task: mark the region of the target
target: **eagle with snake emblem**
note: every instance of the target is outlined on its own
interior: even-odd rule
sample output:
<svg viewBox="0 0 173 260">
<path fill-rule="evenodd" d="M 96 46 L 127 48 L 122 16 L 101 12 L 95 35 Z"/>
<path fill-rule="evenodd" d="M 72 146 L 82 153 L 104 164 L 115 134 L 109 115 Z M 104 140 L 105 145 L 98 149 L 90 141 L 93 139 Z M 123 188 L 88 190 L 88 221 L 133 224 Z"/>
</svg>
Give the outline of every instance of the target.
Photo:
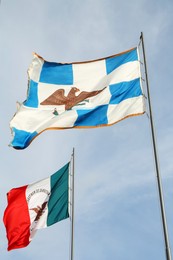
<svg viewBox="0 0 173 260">
<path fill-rule="evenodd" d="M 45 209 L 48 202 L 47 201 L 45 202 L 40 206 L 42 207 L 38 206 L 36 208 L 32 208 L 29 210 L 33 210 L 36 214 L 36 216 L 34 220 L 35 222 L 38 221 L 44 212 L 44 208 Z"/>
</svg>

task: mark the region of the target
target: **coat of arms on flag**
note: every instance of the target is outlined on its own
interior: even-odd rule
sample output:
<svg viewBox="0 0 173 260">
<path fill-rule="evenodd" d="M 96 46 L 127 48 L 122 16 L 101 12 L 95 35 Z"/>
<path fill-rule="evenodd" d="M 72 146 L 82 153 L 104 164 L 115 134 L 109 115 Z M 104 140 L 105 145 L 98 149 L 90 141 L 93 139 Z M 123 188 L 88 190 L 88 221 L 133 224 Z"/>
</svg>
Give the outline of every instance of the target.
<svg viewBox="0 0 173 260">
<path fill-rule="evenodd" d="M 17 112 L 11 121 L 10 125 L 14 137 L 10 145 L 17 149 L 25 149 L 35 137 L 42 132 L 48 129 L 86 128 L 107 126 L 112 125 L 123 119 L 131 116 L 143 114 L 145 111 L 144 97 L 142 92 L 139 56 L 137 47 L 125 52 L 105 58 L 97 60 L 85 62 L 67 63 L 58 63 L 45 61 L 44 59 L 36 54 L 34 54 L 33 59 L 28 71 L 29 81 L 27 99 L 20 106 Z"/>
</svg>

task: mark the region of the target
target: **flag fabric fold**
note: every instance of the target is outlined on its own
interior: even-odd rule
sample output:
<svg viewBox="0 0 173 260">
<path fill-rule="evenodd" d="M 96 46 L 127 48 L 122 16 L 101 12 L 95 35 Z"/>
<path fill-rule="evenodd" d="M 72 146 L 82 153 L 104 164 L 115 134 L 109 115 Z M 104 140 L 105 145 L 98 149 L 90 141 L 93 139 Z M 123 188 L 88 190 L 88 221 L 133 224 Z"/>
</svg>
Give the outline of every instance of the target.
<svg viewBox="0 0 173 260">
<path fill-rule="evenodd" d="M 35 137 L 45 130 L 52 129 L 86 128 L 107 126 L 112 125 L 123 119 L 132 116 L 143 114 L 145 111 L 144 97 L 142 91 L 140 65 L 138 51 L 137 47 L 125 52 L 109 57 L 93 61 L 70 63 L 58 63 L 45 61 L 44 59 L 36 54 L 33 55 L 33 59 L 28 71 L 29 80 L 27 98 L 22 104 L 20 104 L 16 113 L 10 122 L 10 126 L 12 130 L 13 138 L 11 146 L 17 149 L 23 149 L 27 147 Z"/>
<path fill-rule="evenodd" d="M 7 195 L 8 203 L 7 207 L 5 210 L 3 219 L 7 234 L 8 242 L 8 251 L 14 249 L 26 247 L 31 241 L 36 231 L 39 229 L 47 227 L 69 217 L 68 207 L 69 201 L 69 163 L 68 163 L 58 171 L 49 177 L 47 178 L 32 184 L 10 190 Z"/>
</svg>

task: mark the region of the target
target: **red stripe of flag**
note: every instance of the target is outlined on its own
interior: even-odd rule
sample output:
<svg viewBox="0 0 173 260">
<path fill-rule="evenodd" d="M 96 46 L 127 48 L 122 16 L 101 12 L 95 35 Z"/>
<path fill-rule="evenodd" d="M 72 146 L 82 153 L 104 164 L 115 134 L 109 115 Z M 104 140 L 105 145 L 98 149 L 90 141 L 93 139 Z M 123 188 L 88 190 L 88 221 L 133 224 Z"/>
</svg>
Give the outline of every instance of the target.
<svg viewBox="0 0 173 260">
<path fill-rule="evenodd" d="M 26 199 L 25 193 L 26 191 L 27 185 L 22 187 L 13 189 L 8 192 L 7 197 L 8 201 L 8 205 L 4 213 L 3 221 L 6 228 L 7 235 L 8 241 L 8 251 L 19 248 L 25 247 L 29 244 L 30 230 L 30 220 L 28 206 Z"/>
</svg>

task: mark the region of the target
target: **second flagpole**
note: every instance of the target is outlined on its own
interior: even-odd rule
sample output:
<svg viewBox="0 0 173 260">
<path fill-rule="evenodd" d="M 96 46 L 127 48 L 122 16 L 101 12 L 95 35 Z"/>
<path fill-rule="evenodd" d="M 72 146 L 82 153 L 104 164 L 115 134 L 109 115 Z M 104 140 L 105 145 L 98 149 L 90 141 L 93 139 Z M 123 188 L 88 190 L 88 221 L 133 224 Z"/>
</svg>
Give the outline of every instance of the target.
<svg viewBox="0 0 173 260">
<path fill-rule="evenodd" d="M 153 150 L 155 162 L 156 175 L 157 179 L 157 184 L 158 188 L 159 198 L 161 213 L 163 229 L 165 245 L 166 260 L 171 260 L 171 253 L 169 241 L 168 232 L 167 226 L 165 209 L 163 195 L 162 186 L 159 168 L 158 157 L 157 153 L 156 144 L 155 133 L 153 120 L 151 103 L 149 86 L 147 69 L 146 62 L 145 50 L 144 43 L 144 39 L 142 31 L 141 34 L 140 38 L 142 42 L 142 46 L 144 63 L 146 80 L 147 92 L 148 99 L 149 115 L 150 121 L 151 131 L 153 146 Z"/>
</svg>

